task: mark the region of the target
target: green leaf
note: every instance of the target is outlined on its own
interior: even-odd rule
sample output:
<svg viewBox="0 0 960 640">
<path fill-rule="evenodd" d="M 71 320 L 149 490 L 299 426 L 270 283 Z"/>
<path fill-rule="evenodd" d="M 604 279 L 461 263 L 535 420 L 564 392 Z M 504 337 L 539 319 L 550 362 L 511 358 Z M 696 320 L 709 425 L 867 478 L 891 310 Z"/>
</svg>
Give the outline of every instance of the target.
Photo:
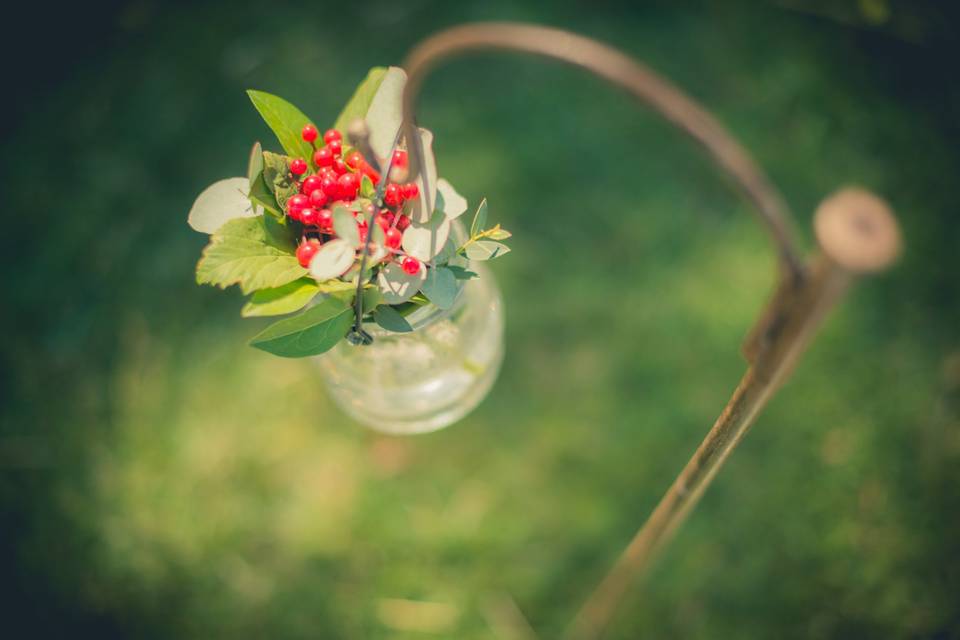
<svg viewBox="0 0 960 640">
<path fill-rule="evenodd" d="M 264 182 L 273 194 L 281 210 L 285 209 L 287 200 L 299 191 L 299 184 L 289 171 L 290 158 L 267 151 L 263 153 L 263 160 L 264 164 L 263 175 Z"/>
<path fill-rule="evenodd" d="M 279 218 L 283 218 L 283 214 L 272 192 L 267 186 L 262 171 L 252 183 L 249 193 L 249 198 L 251 202 L 262 207 Z"/>
<path fill-rule="evenodd" d="M 363 305 L 364 314 L 377 307 L 382 300 L 382 295 L 378 288 L 373 287 L 365 288 L 362 293 Z"/>
<path fill-rule="evenodd" d="M 366 77 L 357 88 L 352 96 L 338 117 L 333 128 L 339 131 L 346 137 L 348 126 L 356 119 L 365 118 L 375 95 L 380 86 L 387 71 L 386 67 L 374 67 L 368 73 Z"/>
<path fill-rule="evenodd" d="M 309 161 L 313 151 L 312 145 L 302 139 L 301 133 L 304 126 L 308 124 L 313 124 L 298 108 L 279 97 L 262 91 L 248 90 L 247 94 L 266 123 L 272 130 L 286 153 L 291 156 Z"/>
<path fill-rule="evenodd" d="M 339 206 L 333 210 L 333 224 L 336 235 L 347 242 L 350 247 L 355 247 L 360 244 L 358 224 L 354 216 L 345 207 Z"/>
<path fill-rule="evenodd" d="M 461 280 L 469 280 L 480 276 L 478 274 L 461 266 L 453 265 L 449 265 L 445 267 L 451 271 L 456 279 Z"/>
<path fill-rule="evenodd" d="M 377 275 L 377 282 L 379 289 L 383 295 L 383 300 L 389 304 L 398 304 L 409 300 L 415 296 L 420 288 L 426 276 L 426 266 L 421 263 L 419 271 L 412 275 L 406 273 L 397 262 L 392 262 L 381 268 Z"/>
<path fill-rule="evenodd" d="M 364 174 L 361 179 L 360 195 L 364 198 L 372 199 L 375 195 L 376 189 L 371 179 L 368 175 Z"/>
<path fill-rule="evenodd" d="M 400 333 L 411 332 L 413 328 L 404 317 L 390 305 L 380 305 L 375 310 L 373 314 L 374 321 L 383 328 L 389 331 Z"/>
<path fill-rule="evenodd" d="M 251 150 L 248 165 L 248 170 L 247 174 L 251 190 L 253 187 L 255 181 L 263 171 L 264 165 L 261 143 L 255 142 Z"/>
<path fill-rule="evenodd" d="M 494 240 L 504 240 L 513 236 L 509 231 L 501 228 L 499 224 L 493 228 L 482 232 L 482 236 Z"/>
<path fill-rule="evenodd" d="M 477 237 L 486 225 L 487 217 L 487 200 L 484 198 L 479 205 L 472 222 L 470 230 L 470 238 Z"/>
<path fill-rule="evenodd" d="M 256 291 L 250 300 L 243 308 L 240 314 L 244 317 L 251 317 L 281 315 L 294 312 L 306 306 L 319 292 L 319 287 L 315 281 L 306 278 L 302 278 L 280 287 Z"/>
<path fill-rule="evenodd" d="M 259 216 L 254 218 L 239 218 L 230 220 L 214 233 L 198 264 L 196 276 L 197 284 L 211 284 L 223 288 L 238 283 L 245 294 L 261 289 L 276 288 L 303 277 L 308 272 L 299 263 L 294 254 L 294 245 L 288 230 L 269 217 Z"/>
<path fill-rule="evenodd" d="M 442 309 L 449 309 L 453 304 L 462 286 L 457 279 L 452 271 L 445 267 L 434 267 L 427 270 L 426 278 L 420 288 L 423 293 L 438 307 Z"/>
<path fill-rule="evenodd" d="M 509 247 L 501 243 L 488 240 L 480 240 L 466 245 L 464 252 L 469 259 L 480 261 L 489 260 L 504 255 L 510 251 Z"/>
<path fill-rule="evenodd" d="M 282 320 L 271 325 L 251 340 L 251 346 L 282 357 L 303 357 L 317 355 L 327 351 L 339 342 L 350 328 L 352 321 L 351 309 L 344 301 L 331 297 L 296 316 Z"/>
<path fill-rule="evenodd" d="M 196 199 L 188 215 L 188 223 L 194 230 L 209 234 L 213 233 L 229 220 L 239 218 L 256 216 L 257 212 L 247 196 L 248 182 L 246 178 L 237 177 L 218 181 L 205 189 Z"/>
</svg>

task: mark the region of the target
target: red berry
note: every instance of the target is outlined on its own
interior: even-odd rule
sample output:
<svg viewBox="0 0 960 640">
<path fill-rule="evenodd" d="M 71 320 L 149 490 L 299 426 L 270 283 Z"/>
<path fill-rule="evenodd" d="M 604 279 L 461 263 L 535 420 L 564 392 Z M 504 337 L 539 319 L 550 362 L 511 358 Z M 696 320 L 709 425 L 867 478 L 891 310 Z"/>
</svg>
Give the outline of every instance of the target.
<svg viewBox="0 0 960 640">
<path fill-rule="evenodd" d="M 409 275 L 415 275 L 419 272 L 420 268 L 420 262 L 415 258 L 410 256 L 406 256 L 403 260 L 401 264 L 403 271 Z"/>
<path fill-rule="evenodd" d="M 309 204 L 314 207 L 321 207 L 327 202 L 328 198 L 327 194 L 323 191 L 321 183 L 321 186 L 312 192 L 309 196 Z"/>
<path fill-rule="evenodd" d="M 290 216 L 295 219 L 298 219 L 301 211 L 310 204 L 308 197 L 302 194 L 296 194 L 287 199 L 287 211 Z"/>
<path fill-rule="evenodd" d="M 316 150 L 313 155 L 313 161 L 316 166 L 321 167 L 326 167 L 332 165 L 334 157 L 329 148 L 323 146 L 323 148 Z"/>
<path fill-rule="evenodd" d="M 313 125 L 308 124 L 303 127 L 301 134 L 303 139 L 307 142 L 312 142 L 317 139 L 318 135 L 317 129 Z"/>
<path fill-rule="evenodd" d="M 292 160 L 290 164 L 290 171 L 295 175 L 300 175 L 304 174 L 307 170 L 307 165 L 305 161 L 301 158 L 297 158 Z"/>
<path fill-rule="evenodd" d="M 322 188 L 322 177 L 315 175 L 311 175 L 304 180 L 301 187 L 301 191 L 304 195 L 311 196 L 316 191 Z"/>
<path fill-rule="evenodd" d="M 322 177 L 321 187 L 324 193 L 331 198 L 336 198 L 339 194 L 339 188 L 337 180 L 334 178 L 328 176 L 323 178 Z"/>
<path fill-rule="evenodd" d="M 399 218 L 397 219 L 396 226 L 397 230 L 403 231 L 410 226 L 411 222 L 410 218 L 404 214 L 400 214 Z"/>
<path fill-rule="evenodd" d="M 394 207 L 398 207 L 402 205 L 403 199 L 402 191 L 399 185 L 395 184 L 389 184 L 386 188 L 384 196 L 384 203 L 389 206 Z"/>
<path fill-rule="evenodd" d="M 387 209 L 382 209 L 376 218 L 378 225 L 385 231 L 393 226 L 395 218 L 395 214 Z"/>
<path fill-rule="evenodd" d="M 396 228 L 388 228 L 385 232 L 385 245 L 389 248 L 394 249 L 398 249 L 402 242 L 403 233 Z"/>
<path fill-rule="evenodd" d="M 358 230 L 361 244 L 366 241 L 368 230 L 368 224 L 364 217 L 360 214 L 356 214 L 356 218 L 358 226 Z"/>
<path fill-rule="evenodd" d="M 334 158 L 333 167 L 334 172 L 338 175 L 342 175 L 347 173 L 350 171 L 346 163 L 339 157 Z"/>
<path fill-rule="evenodd" d="M 333 233 L 333 217 L 332 212 L 328 209 L 322 209 L 317 212 L 316 222 L 320 229 L 324 233 Z"/>
<path fill-rule="evenodd" d="M 393 154 L 392 159 L 392 167 L 406 168 L 408 163 L 408 156 L 407 151 L 401 149 L 397 149 Z"/>
<path fill-rule="evenodd" d="M 324 167 L 320 169 L 319 174 L 321 178 L 325 178 L 329 177 L 331 179 L 336 180 L 338 176 L 336 172 L 331 166 L 327 166 L 329 167 Z"/>
<path fill-rule="evenodd" d="M 417 198 L 419 194 L 419 189 L 417 183 L 407 183 L 402 186 L 402 192 L 404 200 L 409 200 Z"/>
<path fill-rule="evenodd" d="M 324 134 L 323 138 L 325 143 L 329 145 L 333 141 L 342 141 L 342 136 L 338 130 L 332 129 L 328 129 Z"/>
<path fill-rule="evenodd" d="M 360 170 L 366 163 L 362 154 L 358 151 L 353 151 L 347 156 L 345 161 L 346 165 L 354 169 Z"/>
<path fill-rule="evenodd" d="M 337 140 L 333 140 L 327 143 L 327 147 L 331 152 L 335 156 L 339 156 L 342 152 L 342 143 L 338 138 Z"/>
<path fill-rule="evenodd" d="M 300 213 L 300 220 L 304 225 L 308 226 L 312 226 L 316 225 L 317 221 L 317 211 L 312 208 L 308 207 L 303 209 Z"/>
<path fill-rule="evenodd" d="M 347 173 L 338 177 L 339 192 L 341 197 L 348 200 L 356 197 L 359 190 L 359 179 L 356 174 L 351 173 Z"/>
<path fill-rule="evenodd" d="M 308 240 L 297 247 L 296 256 L 300 265 L 305 268 L 308 268 L 311 260 L 320 248 L 320 243 L 316 240 Z"/>
</svg>

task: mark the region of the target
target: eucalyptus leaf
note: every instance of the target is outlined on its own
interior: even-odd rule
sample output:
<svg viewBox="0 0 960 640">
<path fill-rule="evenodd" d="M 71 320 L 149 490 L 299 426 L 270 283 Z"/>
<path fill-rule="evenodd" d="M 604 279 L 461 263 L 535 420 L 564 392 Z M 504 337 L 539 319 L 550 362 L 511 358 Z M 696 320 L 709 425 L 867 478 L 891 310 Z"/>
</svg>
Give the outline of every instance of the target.
<svg viewBox="0 0 960 640">
<path fill-rule="evenodd" d="M 463 214 L 468 209 L 468 204 L 465 198 L 459 194 L 451 184 L 446 180 L 440 177 L 437 184 L 437 197 L 438 203 L 436 208 L 443 210 L 447 218 L 454 219 Z M 442 197 L 442 208 L 439 203 Z"/>
<path fill-rule="evenodd" d="M 318 284 L 310 279 L 302 278 L 280 287 L 256 291 L 241 312 L 241 316 L 248 317 L 281 315 L 297 311 L 307 305 L 319 292 Z"/>
<path fill-rule="evenodd" d="M 353 214 L 346 207 L 338 206 L 333 210 L 333 222 L 334 230 L 337 236 L 347 242 L 352 247 L 357 247 L 360 243 L 358 224 Z"/>
<path fill-rule="evenodd" d="M 378 287 L 383 295 L 383 301 L 389 304 L 398 304 L 412 298 L 417 293 L 426 277 L 426 267 L 422 263 L 417 273 L 412 275 L 408 274 L 395 262 L 390 262 L 379 271 L 377 278 Z"/>
<path fill-rule="evenodd" d="M 346 240 L 339 238 L 326 242 L 316 253 L 310 261 L 310 273 L 317 281 L 325 281 L 343 275 L 353 264 L 355 256 L 355 250 Z"/>
<path fill-rule="evenodd" d="M 360 84 L 338 117 L 333 127 L 346 136 L 349 125 L 358 118 L 365 118 L 377 92 L 387 73 L 387 69 L 383 67 L 375 67 L 370 70 L 365 78 Z"/>
<path fill-rule="evenodd" d="M 301 133 L 304 126 L 308 124 L 314 125 L 309 118 L 296 107 L 282 98 L 262 91 L 248 90 L 247 93 L 253 104 L 264 120 L 274 133 L 287 155 L 309 161 L 312 155 L 313 149 L 311 144 L 303 140 Z"/>
<path fill-rule="evenodd" d="M 347 303 L 334 297 L 330 297 L 298 315 L 275 323 L 253 338 L 250 343 L 254 347 L 282 357 L 303 357 L 321 354 L 336 345 L 344 336 L 352 324 L 352 312 Z"/>
<path fill-rule="evenodd" d="M 402 122 L 402 96 L 406 80 L 406 74 L 401 68 L 391 67 L 386 70 L 367 109 L 362 115 L 366 120 L 370 133 L 369 141 L 371 148 L 381 165 L 385 166 L 387 160 Z"/>
<path fill-rule="evenodd" d="M 402 247 L 409 254 L 422 261 L 429 261 L 440 253 L 447 241 L 450 234 L 451 222 L 442 212 L 437 211 L 428 224 L 413 223 L 404 231 L 402 239 Z"/>
<path fill-rule="evenodd" d="M 478 274 L 461 266 L 453 265 L 448 265 L 446 268 L 452 272 L 455 278 L 459 280 L 468 280 L 479 277 Z"/>
<path fill-rule="evenodd" d="M 255 290 L 279 287 L 304 276 L 307 272 L 299 263 L 295 255 L 289 232 L 278 225 L 272 218 L 260 216 L 252 218 L 236 218 L 227 222 L 211 236 L 211 241 L 204 250 L 197 268 L 196 278 L 198 284 L 211 284 L 223 288 L 238 283 L 245 295 Z"/>
<path fill-rule="evenodd" d="M 479 205 L 472 222 L 470 230 L 470 236 L 475 237 L 479 235 L 486 225 L 487 217 L 487 200 L 484 198 Z"/>
<path fill-rule="evenodd" d="M 513 236 L 509 231 L 501 228 L 499 224 L 493 228 L 484 232 L 483 231 L 483 236 L 490 239 L 495 240 L 504 240 Z"/>
<path fill-rule="evenodd" d="M 488 240 L 481 240 L 468 244 L 465 248 L 465 254 L 469 259 L 480 261 L 489 260 L 504 255 L 510 251 L 509 247 L 501 243 Z"/>
<path fill-rule="evenodd" d="M 421 286 L 421 291 L 438 307 L 442 309 L 449 309 L 453 304 L 462 286 L 451 270 L 445 267 L 428 268 L 425 280 Z"/>
<path fill-rule="evenodd" d="M 386 330 L 398 333 L 404 333 L 413 331 L 412 327 L 404 317 L 390 305 L 380 305 L 375 310 L 373 314 L 374 321 L 380 326 Z"/>
<path fill-rule="evenodd" d="M 430 219 L 437 199 L 437 174 L 436 161 L 432 150 L 433 134 L 428 130 L 421 128 L 417 130 L 418 140 L 408 142 L 408 147 L 419 142 L 423 155 L 423 162 L 415 181 L 419 190 L 419 195 L 411 202 L 410 217 L 414 222 L 425 223 Z M 425 202 L 429 198 L 429 208 Z"/>
<path fill-rule="evenodd" d="M 247 178 L 236 177 L 218 181 L 206 188 L 196 199 L 188 215 L 188 223 L 194 230 L 209 234 L 213 234 L 228 221 L 232 219 L 254 217 L 260 213 L 248 197 L 249 183 Z"/>
</svg>

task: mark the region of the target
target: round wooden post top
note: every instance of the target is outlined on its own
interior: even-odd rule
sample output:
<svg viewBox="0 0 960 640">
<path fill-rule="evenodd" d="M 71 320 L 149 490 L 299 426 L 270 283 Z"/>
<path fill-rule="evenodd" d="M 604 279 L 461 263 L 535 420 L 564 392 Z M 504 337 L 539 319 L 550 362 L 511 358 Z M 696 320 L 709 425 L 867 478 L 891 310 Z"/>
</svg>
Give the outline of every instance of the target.
<svg viewBox="0 0 960 640">
<path fill-rule="evenodd" d="M 840 190 L 823 201 L 815 212 L 814 228 L 817 239 L 824 253 L 837 264 L 852 272 L 865 273 L 884 269 L 898 257 L 901 249 L 901 239 L 899 227 L 891 209 L 885 201 L 866 190 L 852 187 Z"/>
</svg>

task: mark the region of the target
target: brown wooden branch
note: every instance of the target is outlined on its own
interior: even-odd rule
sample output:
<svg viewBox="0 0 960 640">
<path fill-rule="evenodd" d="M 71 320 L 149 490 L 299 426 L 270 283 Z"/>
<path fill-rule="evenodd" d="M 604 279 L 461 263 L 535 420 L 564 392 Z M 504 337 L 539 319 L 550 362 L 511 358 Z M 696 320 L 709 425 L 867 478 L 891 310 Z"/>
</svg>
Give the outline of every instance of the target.
<svg viewBox="0 0 960 640">
<path fill-rule="evenodd" d="M 622 88 L 698 142 L 752 204 L 779 257 L 781 277 L 773 297 L 742 347 L 750 365 L 727 405 L 695 453 L 597 589 L 589 597 L 570 627 L 569 638 L 597 638 L 612 618 L 628 589 L 645 571 L 694 506 L 769 399 L 783 383 L 825 317 L 858 275 L 885 268 L 897 257 L 900 245 L 898 226 L 888 206 L 876 196 L 859 189 L 845 189 L 821 203 L 815 218 L 815 230 L 820 252 L 807 264 L 801 260 L 784 200 L 742 146 L 703 108 L 648 68 L 615 49 L 585 37 L 551 28 L 510 23 L 489 23 L 460 26 L 438 33 L 419 44 L 408 56 L 405 67 L 409 76 L 404 93 L 404 129 L 407 140 L 420 140 L 414 133 L 416 101 L 426 76 L 440 63 L 465 52 L 488 49 L 505 49 L 557 59 L 583 68 Z M 411 176 L 416 176 L 423 150 L 415 143 L 410 148 Z"/>
</svg>

